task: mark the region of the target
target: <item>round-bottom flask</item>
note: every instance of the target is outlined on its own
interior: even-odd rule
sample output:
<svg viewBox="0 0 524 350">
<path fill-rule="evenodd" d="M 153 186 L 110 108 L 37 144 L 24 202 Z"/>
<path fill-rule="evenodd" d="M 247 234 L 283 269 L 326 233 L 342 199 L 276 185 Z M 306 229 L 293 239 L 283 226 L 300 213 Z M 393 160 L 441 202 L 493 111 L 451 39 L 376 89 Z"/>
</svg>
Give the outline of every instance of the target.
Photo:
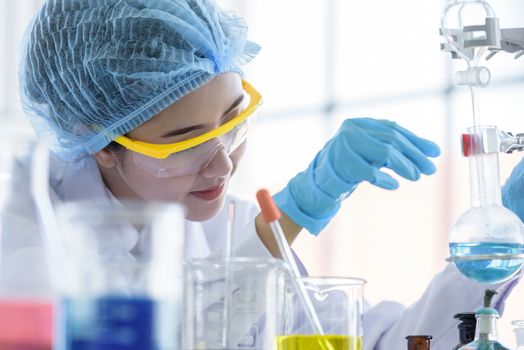
<svg viewBox="0 0 524 350">
<path fill-rule="evenodd" d="M 451 230 L 449 239 L 450 259 L 462 274 L 478 282 L 491 284 L 498 283 L 508 280 L 519 271 L 524 263 L 524 232 L 522 223 L 517 215 L 502 205 L 499 181 L 499 166 L 497 140 L 498 131 L 496 127 L 485 126 L 468 128 L 468 142 L 464 142 L 465 147 L 464 154 L 469 158 L 470 172 L 471 207 L 458 218 Z"/>
</svg>

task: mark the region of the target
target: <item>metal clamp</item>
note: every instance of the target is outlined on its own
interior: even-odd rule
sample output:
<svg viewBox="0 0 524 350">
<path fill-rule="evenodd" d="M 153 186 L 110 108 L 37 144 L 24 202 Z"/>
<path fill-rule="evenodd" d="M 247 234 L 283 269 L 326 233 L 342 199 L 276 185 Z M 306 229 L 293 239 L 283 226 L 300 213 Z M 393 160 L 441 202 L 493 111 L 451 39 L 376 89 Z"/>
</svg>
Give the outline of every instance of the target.
<svg viewBox="0 0 524 350">
<path fill-rule="evenodd" d="M 483 47 L 487 47 L 491 50 L 501 50 L 501 32 L 498 18 L 486 17 L 484 25 L 464 26 L 462 30 L 452 29 L 446 29 L 440 28 L 440 36 L 446 35 L 453 40 L 452 44 L 448 42 L 441 44 L 441 51 L 450 52 L 453 59 L 461 58 L 456 49 L 460 50 L 462 54 L 471 59 L 473 59 L 475 54 L 475 48 Z M 483 33 L 479 37 L 478 33 Z"/>
<path fill-rule="evenodd" d="M 478 154 L 498 153 L 500 152 L 510 154 L 516 151 L 524 151 L 524 133 L 519 133 L 514 136 L 511 132 L 500 131 L 495 127 L 485 127 L 480 129 L 478 133 L 468 134 L 462 134 L 462 152 L 465 157 L 467 157 Z"/>
<path fill-rule="evenodd" d="M 503 152 L 509 154 L 513 153 L 515 151 L 519 151 L 519 152 L 524 150 L 524 133 L 520 133 L 515 135 L 515 136 L 510 132 L 499 131 L 500 147 L 500 152 Z"/>
<path fill-rule="evenodd" d="M 490 53 L 486 56 L 486 60 L 491 58 L 499 52 L 506 52 L 511 54 L 515 54 L 515 59 L 516 59 L 524 55 L 524 28 L 514 28 L 510 29 L 501 29 L 501 43 L 500 48 L 489 48 Z"/>
</svg>

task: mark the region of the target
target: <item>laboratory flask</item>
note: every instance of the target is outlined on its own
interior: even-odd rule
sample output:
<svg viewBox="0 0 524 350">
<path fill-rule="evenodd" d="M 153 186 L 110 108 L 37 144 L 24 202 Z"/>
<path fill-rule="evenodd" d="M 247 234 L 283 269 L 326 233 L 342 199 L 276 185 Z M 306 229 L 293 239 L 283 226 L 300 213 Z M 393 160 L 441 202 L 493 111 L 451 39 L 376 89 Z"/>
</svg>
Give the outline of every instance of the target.
<svg viewBox="0 0 524 350">
<path fill-rule="evenodd" d="M 299 277 L 311 299 L 315 310 L 321 322 L 324 335 L 316 334 L 307 318 L 302 305 L 297 297 L 296 289 L 289 283 L 287 287 L 282 320 L 276 341 L 276 350 L 305 350 L 310 349 L 333 350 L 363 350 L 363 330 L 362 325 L 363 303 L 363 286 L 366 282 L 360 278 L 338 277 Z"/>
<path fill-rule="evenodd" d="M 52 348 L 52 327 L 53 293 L 50 277 L 45 235 L 40 224 L 38 210 L 34 197 L 35 183 L 45 187 L 43 192 L 47 193 L 48 179 L 48 152 L 44 145 L 37 143 L 31 134 L 17 131 L 4 132 L 0 133 L 0 349 L 24 349 L 47 350 Z"/>
<path fill-rule="evenodd" d="M 407 350 L 430 350 L 430 348 L 432 336 L 426 335 L 409 335 L 411 336 L 406 336 L 407 344 Z"/>
<path fill-rule="evenodd" d="M 281 320 L 283 303 L 289 271 L 281 260 L 274 259 L 234 257 L 230 259 L 195 259 L 185 262 L 184 286 L 185 292 L 184 303 L 183 350 L 243 349 L 272 350 L 276 327 Z"/>
<path fill-rule="evenodd" d="M 524 320 L 516 320 L 512 322 L 513 327 L 514 325 L 514 330 L 516 338 L 516 350 L 524 350 Z"/>
<path fill-rule="evenodd" d="M 524 232 L 522 223 L 518 216 L 502 205 L 499 175 L 498 134 L 498 129 L 493 126 L 468 127 L 468 133 L 464 137 L 464 153 L 468 158 L 470 170 L 470 181 L 471 207 L 458 218 L 452 227 L 449 238 L 450 259 L 461 273 L 474 280 L 483 283 L 498 283 L 508 280 L 520 270 L 524 262 Z"/>
<path fill-rule="evenodd" d="M 58 350 L 81 350 L 85 349 L 110 350 L 179 350 L 182 289 L 182 256 L 184 233 L 184 211 L 179 205 L 167 203 L 127 202 L 100 203 L 87 201 L 67 203 L 57 210 L 60 227 L 60 236 L 65 250 L 63 266 L 64 282 L 60 287 L 61 297 L 59 312 Z"/>
<path fill-rule="evenodd" d="M 459 343 L 451 350 L 457 350 L 461 347 L 473 341 L 475 336 L 476 324 L 476 314 L 472 312 L 464 312 L 466 313 L 461 313 L 454 315 L 454 318 L 460 320 L 458 327 L 459 331 Z"/>
<path fill-rule="evenodd" d="M 484 306 L 476 311 L 477 326 L 474 341 L 463 346 L 458 350 L 483 350 L 487 349 L 492 350 L 509 350 L 508 348 L 501 344 L 498 338 L 498 326 L 497 324 L 499 317 L 498 311 L 491 307 L 493 295 L 498 294 L 493 290 L 486 289 L 485 293 L 484 302 Z"/>
</svg>

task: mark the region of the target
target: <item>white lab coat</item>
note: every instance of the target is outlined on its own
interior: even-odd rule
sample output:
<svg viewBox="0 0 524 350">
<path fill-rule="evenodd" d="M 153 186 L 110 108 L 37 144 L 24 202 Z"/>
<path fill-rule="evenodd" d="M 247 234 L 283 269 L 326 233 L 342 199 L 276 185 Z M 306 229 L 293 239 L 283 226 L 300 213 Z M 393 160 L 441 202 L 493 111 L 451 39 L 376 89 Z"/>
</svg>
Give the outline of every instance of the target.
<svg viewBox="0 0 524 350">
<path fill-rule="evenodd" d="M 453 315 L 460 312 L 474 311 L 480 307 L 486 286 L 478 284 L 464 277 L 450 265 L 435 276 L 423 295 L 417 302 L 407 309 L 398 303 L 387 301 L 374 306 L 366 305 L 364 313 L 364 350 L 398 350 L 406 348 L 405 335 L 429 334 L 433 336 L 432 350 L 450 350 L 458 341 L 457 321 L 453 319 Z M 33 281 L 35 288 L 45 295 L 44 281 L 45 271 L 44 256 L 28 185 L 29 179 L 27 164 L 21 162 L 16 175 L 15 192 L 6 209 L 9 215 L 4 221 L 3 239 L 4 263 L 0 277 L 5 285 L 14 285 L 13 290 L 28 290 L 27 281 Z M 95 160 L 90 156 L 73 163 L 65 163 L 56 159 L 51 159 L 50 189 L 53 203 L 81 200 L 92 200 L 97 203 L 101 200 L 116 201 L 104 185 Z M 227 205 L 213 218 L 204 222 L 194 222 L 186 221 L 187 241 L 185 252 L 185 258 L 198 258 L 221 254 L 224 245 L 227 209 Z M 236 213 L 233 225 L 233 252 L 234 256 L 270 257 L 269 253 L 259 239 L 255 229 L 254 218 L 258 212 L 257 207 L 252 203 L 228 196 L 227 201 L 236 200 Z M 494 300 L 494 305 L 501 312 L 506 298 L 521 276 L 517 276 L 508 282 L 495 287 L 499 293 Z M 132 247 L 139 239 L 138 233 L 130 238 Z M 21 287 L 12 281 L 25 281 Z"/>
</svg>

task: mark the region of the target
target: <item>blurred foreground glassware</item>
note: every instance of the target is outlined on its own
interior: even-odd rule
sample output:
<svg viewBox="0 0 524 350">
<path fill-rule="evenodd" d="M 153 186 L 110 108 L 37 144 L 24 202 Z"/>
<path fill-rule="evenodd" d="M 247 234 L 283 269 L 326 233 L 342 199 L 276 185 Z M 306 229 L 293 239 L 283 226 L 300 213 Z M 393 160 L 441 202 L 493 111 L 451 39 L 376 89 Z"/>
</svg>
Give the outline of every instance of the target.
<svg viewBox="0 0 524 350">
<path fill-rule="evenodd" d="M 0 135 L 0 349 L 17 349 L 47 350 L 52 348 L 52 284 L 50 278 L 45 234 L 40 225 L 38 209 L 34 200 L 35 182 L 44 186 L 47 194 L 48 178 L 48 152 L 44 146 L 36 143 L 31 134 L 4 130 Z"/>
<path fill-rule="evenodd" d="M 512 322 L 513 327 L 514 325 L 514 330 L 516 338 L 517 345 L 516 350 L 524 350 L 524 320 L 516 320 Z"/>
<path fill-rule="evenodd" d="M 58 350 L 81 350 L 85 349 L 110 350 L 164 350 L 179 349 L 182 288 L 182 255 L 184 232 L 184 212 L 178 205 L 172 204 L 137 202 L 109 203 L 83 202 L 66 204 L 58 211 L 61 237 L 66 253 L 64 265 L 66 277 L 60 286 L 61 300 L 59 315 L 60 328 L 58 334 Z"/>
<path fill-rule="evenodd" d="M 322 325 L 325 335 L 323 336 L 314 333 L 297 298 L 294 288 L 289 284 L 286 293 L 284 313 L 276 342 L 276 350 L 296 350 L 319 349 L 342 350 L 363 350 L 363 330 L 362 325 L 363 303 L 363 290 L 364 280 L 356 278 L 334 277 L 300 277 L 313 303 Z"/>
<path fill-rule="evenodd" d="M 250 258 L 230 258 L 228 265 L 221 259 L 196 259 L 186 262 L 184 284 L 185 288 L 183 350 L 206 349 L 240 349 L 273 350 L 276 325 L 280 324 L 283 310 L 282 309 L 289 272 L 282 261 L 274 259 Z M 226 279 L 226 273 L 230 276 L 229 283 Z"/>
</svg>

